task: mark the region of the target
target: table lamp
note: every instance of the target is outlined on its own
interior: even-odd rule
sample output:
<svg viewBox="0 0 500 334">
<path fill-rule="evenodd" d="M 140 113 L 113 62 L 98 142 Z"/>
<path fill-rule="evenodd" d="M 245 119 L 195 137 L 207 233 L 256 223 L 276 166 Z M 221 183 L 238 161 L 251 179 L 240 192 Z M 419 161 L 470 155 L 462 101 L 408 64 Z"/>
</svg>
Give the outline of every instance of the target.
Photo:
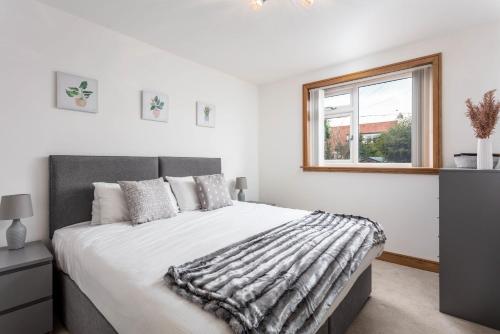
<svg viewBox="0 0 500 334">
<path fill-rule="evenodd" d="M 235 189 L 239 189 L 240 190 L 238 194 L 238 201 L 245 201 L 245 196 L 244 189 L 247 189 L 247 181 L 246 177 L 237 177 L 236 180 Z"/>
<path fill-rule="evenodd" d="M 33 212 L 31 198 L 30 194 L 19 194 L 15 195 L 2 196 L 0 204 L 0 220 L 13 220 L 6 232 L 6 236 L 8 249 L 12 250 L 24 248 L 26 237 L 26 227 L 22 224 L 20 219 L 33 216 Z"/>
</svg>

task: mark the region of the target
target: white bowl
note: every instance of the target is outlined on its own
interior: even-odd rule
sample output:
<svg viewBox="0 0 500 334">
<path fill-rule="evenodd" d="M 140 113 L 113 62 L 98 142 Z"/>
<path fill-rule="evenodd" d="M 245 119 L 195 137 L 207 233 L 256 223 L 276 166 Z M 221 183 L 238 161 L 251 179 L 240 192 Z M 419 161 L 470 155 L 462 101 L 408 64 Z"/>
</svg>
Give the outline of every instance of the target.
<svg viewBox="0 0 500 334">
<path fill-rule="evenodd" d="M 477 154 L 473 153 L 461 153 L 459 154 L 455 154 L 454 157 L 456 167 L 459 168 L 476 169 L 477 167 Z M 499 162 L 500 154 L 493 154 L 493 168 L 497 169 L 498 168 L 500 167 Z"/>
</svg>

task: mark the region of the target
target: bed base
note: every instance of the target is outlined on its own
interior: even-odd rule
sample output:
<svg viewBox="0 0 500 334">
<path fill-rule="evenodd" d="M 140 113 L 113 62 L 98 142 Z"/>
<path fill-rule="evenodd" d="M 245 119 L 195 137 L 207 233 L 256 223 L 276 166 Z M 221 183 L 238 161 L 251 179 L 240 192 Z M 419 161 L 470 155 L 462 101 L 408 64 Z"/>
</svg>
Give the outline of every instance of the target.
<svg viewBox="0 0 500 334">
<path fill-rule="evenodd" d="M 70 277 L 58 269 L 54 275 L 55 279 L 55 310 L 59 319 L 71 334 L 116 334 L 117 332 L 113 327 Z M 344 334 L 363 307 L 371 293 L 372 281 L 371 266 L 369 266 L 358 278 L 349 292 L 330 317 L 316 334 Z"/>
<path fill-rule="evenodd" d="M 344 334 L 356 318 L 369 298 L 372 290 L 372 275 L 371 264 L 358 278 L 347 295 L 345 297 L 322 327 L 318 330 L 317 334 Z"/>
<path fill-rule="evenodd" d="M 56 269 L 54 277 L 54 310 L 56 315 L 60 321 L 66 328 L 70 334 L 116 334 L 117 332 L 113 327 L 85 294 L 80 289 L 74 281 L 70 277 L 60 270 Z"/>
</svg>

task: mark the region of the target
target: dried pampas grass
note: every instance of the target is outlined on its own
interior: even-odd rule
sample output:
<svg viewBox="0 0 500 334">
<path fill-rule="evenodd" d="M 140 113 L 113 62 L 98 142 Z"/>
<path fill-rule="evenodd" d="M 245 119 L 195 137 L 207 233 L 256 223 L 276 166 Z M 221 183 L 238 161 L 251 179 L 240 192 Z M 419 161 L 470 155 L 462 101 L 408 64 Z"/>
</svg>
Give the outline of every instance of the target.
<svg viewBox="0 0 500 334">
<path fill-rule="evenodd" d="M 467 109 L 466 115 L 470 120 L 476 136 L 478 138 L 484 139 L 489 138 L 491 134 L 492 134 L 497 122 L 500 109 L 500 102 L 495 101 L 495 90 L 491 90 L 484 94 L 482 102 L 476 105 L 473 104 L 470 98 L 465 101 Z"/>
</svg>

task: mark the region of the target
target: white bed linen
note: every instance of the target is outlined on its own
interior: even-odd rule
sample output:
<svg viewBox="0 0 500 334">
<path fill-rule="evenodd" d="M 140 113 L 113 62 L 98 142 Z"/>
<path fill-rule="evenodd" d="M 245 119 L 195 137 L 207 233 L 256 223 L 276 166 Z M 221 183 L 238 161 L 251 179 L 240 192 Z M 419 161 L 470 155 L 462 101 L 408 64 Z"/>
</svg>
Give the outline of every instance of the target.
<svg viewBox="0 0 500 334">
<path fill-rule="evenodd" d="M 58 267 L 70 276 L 119 333 L 232 333 L 226 323 L 192 303 L 180 297 L 165 286 L 163 277 L 170 265 L 178 265 L 217 250 L 223 247 L 284 223 L 304 216 L 310 212 L 250 203 L 234 202 L 235 205 L 208 212 L 196 211 L 185 212 L 171 218 L 134 226 L 124 223 L 100 225 L 91 225 L 87 222 L 70 226 L 56 231 L 53 238 L 53 243 Z M 370 251 L 356 273 L 332 307 L 332 312 L 348 291 L 359 275 L 381 251 L 381 246 Z"/>
</svg>

